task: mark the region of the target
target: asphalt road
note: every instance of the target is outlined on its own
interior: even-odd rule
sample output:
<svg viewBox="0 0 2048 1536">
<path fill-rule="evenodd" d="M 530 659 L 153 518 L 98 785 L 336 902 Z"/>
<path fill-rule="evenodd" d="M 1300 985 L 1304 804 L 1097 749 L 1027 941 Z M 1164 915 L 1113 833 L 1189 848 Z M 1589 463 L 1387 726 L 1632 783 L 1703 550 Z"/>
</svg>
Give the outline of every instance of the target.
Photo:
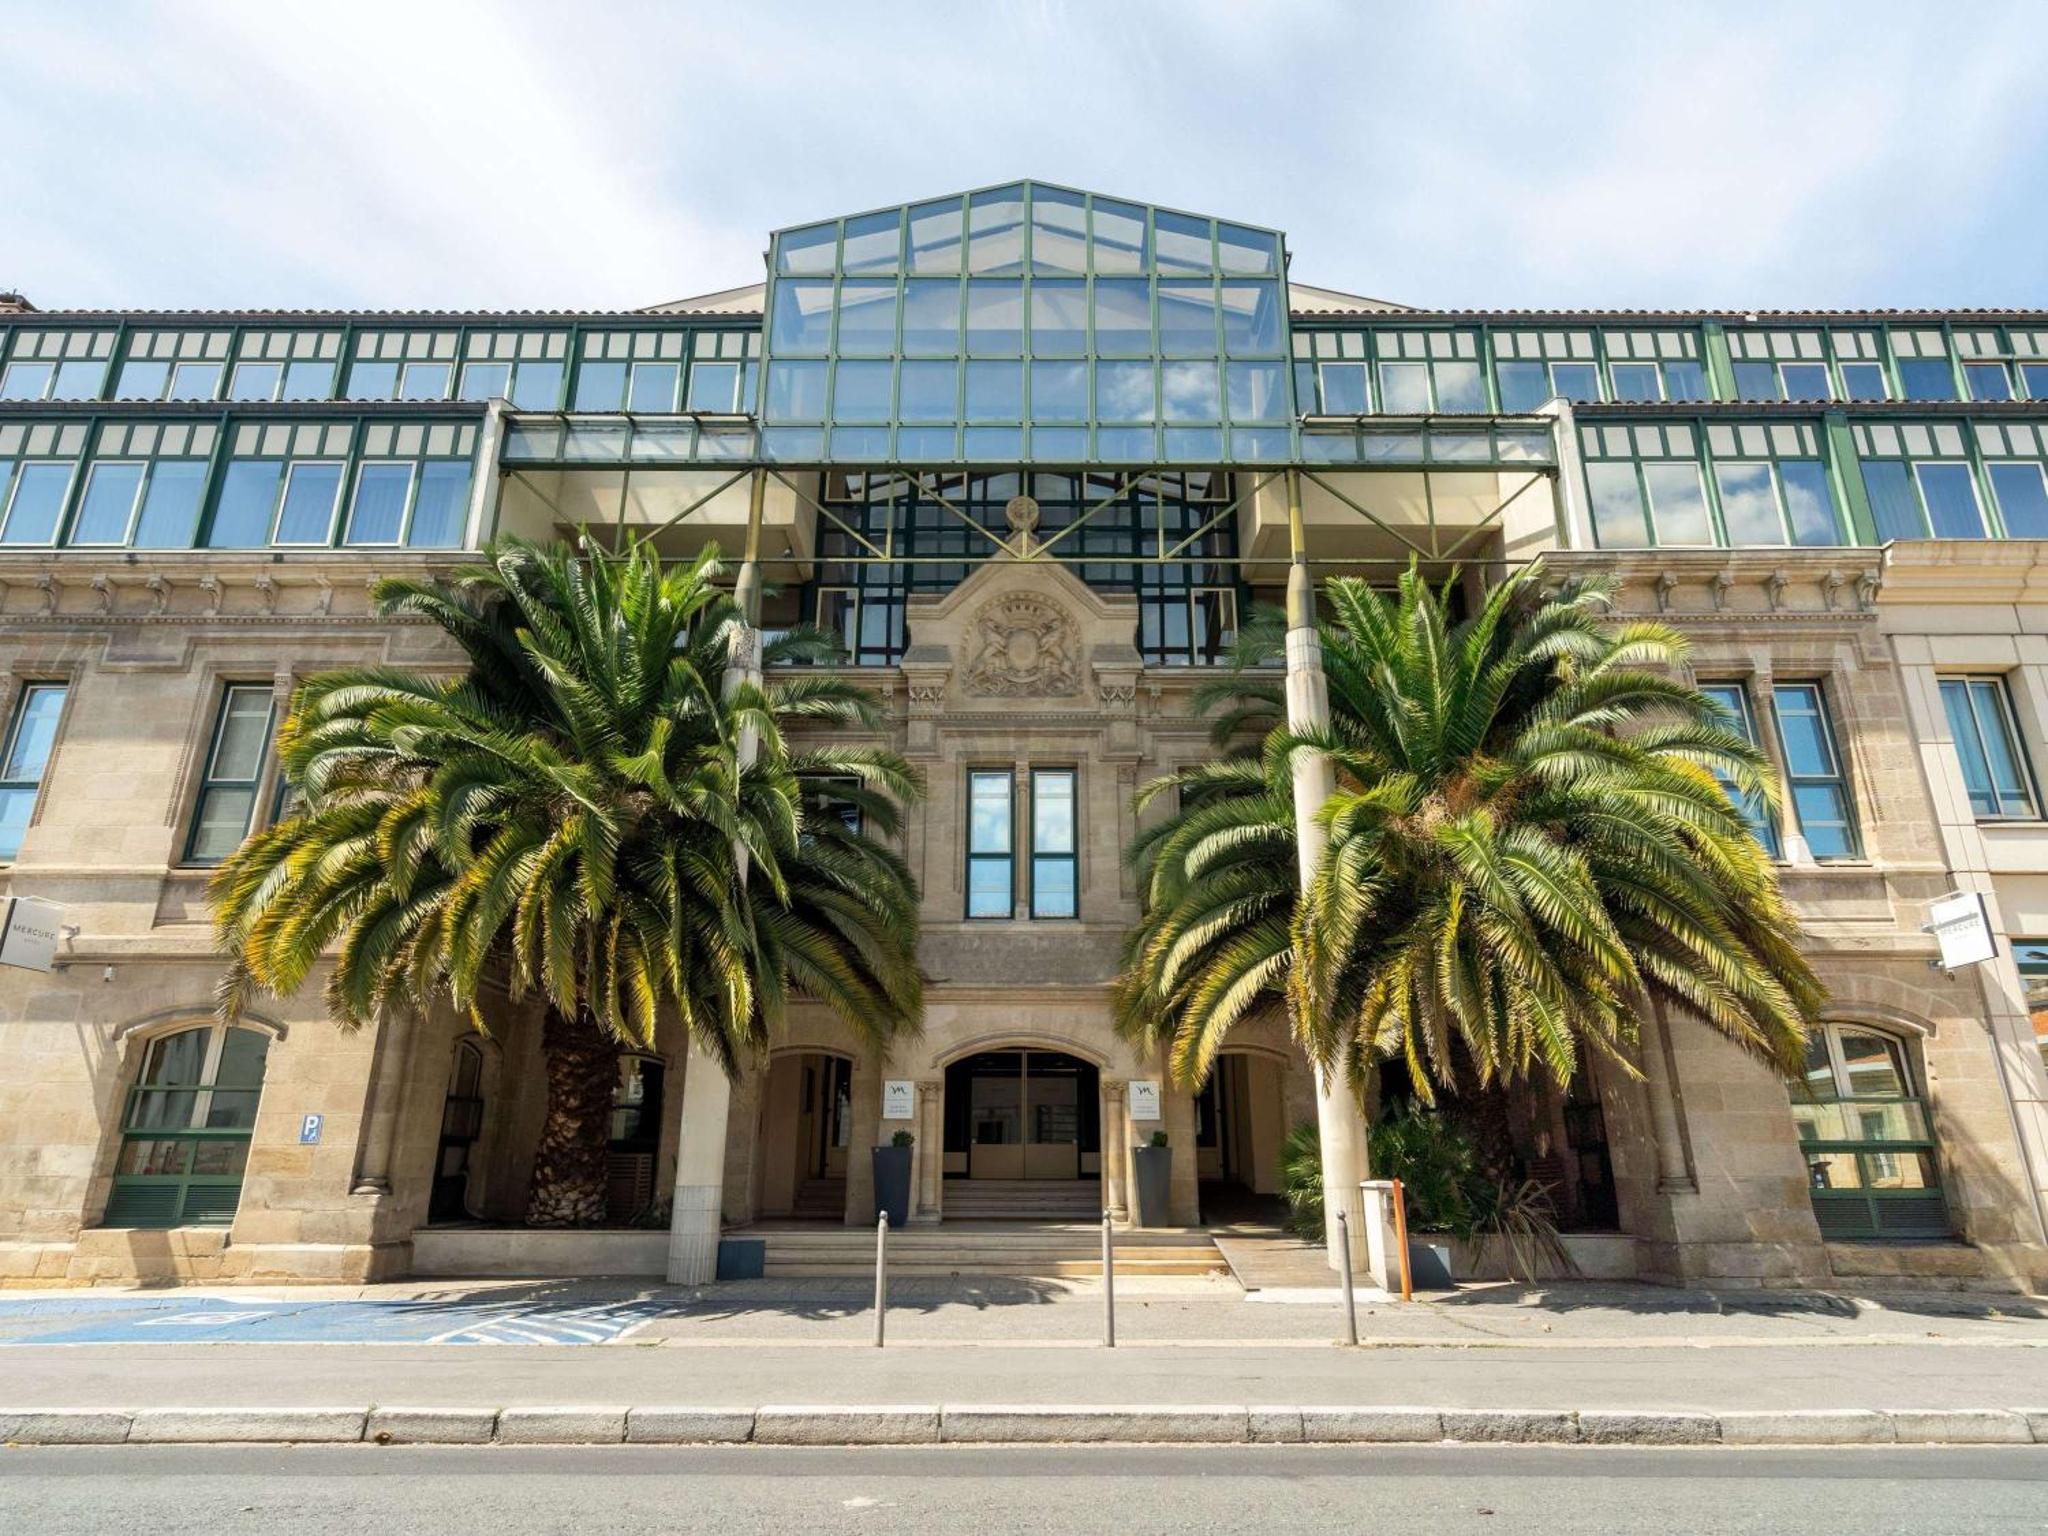
<svg viewBox="0 0 2048 1536">
<path fill-rule="evenodd" d="M 1022 1533 L 1284 1531 L 1290 1536 L 1379 1533 L 1655 1532 L 1657 1536 L 1742 1532 L 1946 1533 L 2048 1531 L 2048 1449 L 1656 1450 L 1513 1447 L 826 1449 L 555 1449 L 130 1447 L 0 1451 L 0 1531 L 52 1536 L 116 1532 L 378 1536 L 557 1533 L 926 1532 Z"/>
</svg>

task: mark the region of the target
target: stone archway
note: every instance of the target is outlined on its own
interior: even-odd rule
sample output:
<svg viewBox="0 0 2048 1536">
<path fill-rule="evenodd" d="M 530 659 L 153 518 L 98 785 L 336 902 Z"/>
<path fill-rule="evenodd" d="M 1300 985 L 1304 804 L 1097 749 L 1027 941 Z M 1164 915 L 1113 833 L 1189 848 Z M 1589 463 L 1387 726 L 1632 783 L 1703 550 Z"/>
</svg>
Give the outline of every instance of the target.
<svg viewBox="0 0 2048 1536">
<path fill-rule="evenodd" d="M 1067 1040 L 1012 1033 L 967 1042 L 936 1064 L 937 1076 L 925 1089 L 939 1100 L 927 1120 L 940 1134 L 923 1187 L 949 1220 L 1085 1221 L 1109 1207 L 1115 1155 L 1107 1134 L 1105 1064 L 1098 1055 Z"/>
<path fill-rule="evenodd" d="M 846 1220 L 847 1185 L 852 1149 L 855 1056 L 846 1051 L 793 1045 L 773 1051 L 761 1072 L 760 1105 L 755 1153 L 758 1181 L 755 1208 L 761 1219 Z"/>
</svg>

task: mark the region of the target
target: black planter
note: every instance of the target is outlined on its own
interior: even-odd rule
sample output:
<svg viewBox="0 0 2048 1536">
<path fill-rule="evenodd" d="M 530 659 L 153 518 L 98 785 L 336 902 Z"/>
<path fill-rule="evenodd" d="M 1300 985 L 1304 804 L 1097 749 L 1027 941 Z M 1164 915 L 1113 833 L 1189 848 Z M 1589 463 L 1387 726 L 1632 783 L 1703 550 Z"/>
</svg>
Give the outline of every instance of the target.
<svg viewBox="0 0 2048 1536">
<path fill-rule="evenodd" d="M 1140 1227 L 1161 1227 L 1169 1225 L 1169 1207 L 1172 1148 L 1168 1146 L 1139 1146 L 1132 1149 L 1134 1224 Z"/>
<path fill-rule="evenodd" d="M 877 1213 L 886 1212 L 892 1228 L 900 1228 L 907 1224 L 910 1205 L 912 1147 L 883 1146 L 872 1149 L 873 1173 Z"/>
</svg>

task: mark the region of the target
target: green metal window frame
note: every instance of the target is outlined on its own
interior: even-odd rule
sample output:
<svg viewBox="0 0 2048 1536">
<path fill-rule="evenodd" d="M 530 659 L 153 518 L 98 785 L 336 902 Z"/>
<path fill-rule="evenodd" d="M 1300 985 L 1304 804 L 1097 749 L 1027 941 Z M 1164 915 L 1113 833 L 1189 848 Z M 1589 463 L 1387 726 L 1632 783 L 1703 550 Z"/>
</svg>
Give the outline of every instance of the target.
<svg viewBox="0 0 2048 1536">
<path fill-rule="evenodd" d="M 1972 536 L 1937 533 L 1920 470 L 1929 465 L 1953 464 L 1966 467 L 1984 539 L 2007 538 L 1998 502 L 1978 445 L 1978 435 L 1963 418 L 1913 419 L 1890 417 L 1882 420 L 1858 421 L 1850 429 L 1859 474 L 1875 514 L 1878 498 L 1870 495 L 1867 468 L 1873 464 L 1899 463 L 1905 466 L 1906 483 L 1911 487 L 1920 518 L 1919 531 L 1912 535 L 1889 534 L 1889 538 L 1910 537 L 1924 540 Z M 1888 540 L 1881 530 L 1872 530 L 1880 543 Z"/>
<path fill-rule="evenodd" d="M 1809 1170 L 1809 1194 L 1824 1239 L 1943 1239 L 1953 1235 L 1927 1102 L 1915 1089 L 1912 1055 L 1905 1041 L 1888 1031 L 1856 1021 L 1823 1023 L 1809 1038 L 1809 1071 L 1787 1082 L 1796 1133 Z M 1857 1093 L 1850 1082 L 1841 1037 L 1848 1032 L 1881 1041 L 1902 1091 L 1895 1094 Z M 1920 1161 L 1928 1176 L 1920 1185 L 1885 1187 L 1895 1175 L 1886 1166 L 1906 1157 Z M 1816 1085 L 1811 1053 L 1817 1036 L 1826 1059 L 1827 1082 Z M 1852 1187 L 1834 1186 L 1830 1179 L 1853 1168 L 1856 1182 Z"/>
<path fill-rule="evenodd" d="M 969 767 L 966 777 L 964 917 L 971 922 L 1011 920 L 1015 915 L 1016 893 L 1016 788 L 1014 767 Z M 976 845 L 975 814 L 979 786 L 1001 782 L 1005 837 L 1002 849 L 982 848 Z M 984 867 L 1004 870 L 1005 907 L 1000 913 L 975 911 L 976 870 Z"/>
<path fill-rule="evenodd" d="M 1945 674 L 1938 678 L 1939 692 L 1950 727 L 1973 815 L 1978 820 L 2038 820 L 2040 802 L 2036 778 L 2005 675 Z M 2015 783 L 1999 784 L 1995 760 L 1999 753 L 2011 767 Z"/>
<path fill-rule="evenodd" d="M 1605 549 L 1736 547 L 1794 547 L 1796 535 L 1783 465 L 1810 462 L 1820 465 L 1837 544 L 1852 544 L 1830 432 L 1821 418 L 1778 418 L 1750 422 L 1709 417 L 1614 418 L 1604 414 L 1579 419 L 1581 467 L 1595 545 Z M 1731 543 L 1720 470 L 1723 465 L 1770 464 L 1772 489 L 1784 538 L 1773 545 Z M 1697 469 L 1711 536 L 1709 543 L 1664 544 L 1656 518 L 1656 500 L 1645 466 L 1687 462 Z M 1597 516 L 1606 467 L 1623 465 L 1634 468 L 1636 514 L 1642 537 L 1641 543 L 1607 543 Z"/>
<path fill-rule="evenodd" d="M 144 1229 L 231 1224 L 237 1210 L 272 1038 L 261 1030 L 215 1023 L 171 1031 L 148 1042 L 126 1099 L 120 1149 L 102 1226 Z M 200 1072 L 190 1080 L 151 1080 L 151 1068 L 176 1040 L 202 1033 L 208 1037 Z M 237 1036 L 261 1043 L 255 1083 L 221 1083 L 218 1077 L 231 1039 Z M 132 1161 L 144 1161 L 153 1172 L 125 1171 Z M 206 1161 L 233 1163 L 233 1167 L 205 1168 Z"/>
<path fill-rule="evenodd" d="M 1078 920 L 1080 916 L 1079 851 L 1080 824 L 1079 773 L 1075 767 L 1034 767 L 1030 771 L 1030 916 L 1035 920 Z M 1055 781 L 1066 782 L 1066 850 L 1051 849 L 1041 845 L 1040 800 L 1049 798 L 1045 788 Z M 1042 870 L 1049 866 L 1064 868 L 1067 877 L 1066 892 L 1070 902 L 1068 910 L 1045 910 L 1046 894 L 1042 887 Z"/>
<path fill-rule="evenodd" d="M 1820 679 L 1789 679 L 1772 683 L 1772 714 L 1777 727 L 1778 757 L 1788 794 L 1790 814 L 1811 848 L 1811 827 L 1799 804 L 1800 789 L 1832 790 L 1838 795 L 1843 815 L 1844 851 L 1825 855 L 1814 853 L 1817 862 L 1859 862 L 1864 858 L 1856 806 L 1826 685 Z M 1816 718 L 1828 761 L 1828 770 L 1820 773 L 1799 773 L 1794 767 L 1785 735 L 1784 718 L 1789 698 L 1801 694 L 1812 703 L 1809 712 Z"/>
<path fill-rule="evenodd" d="M 1734 718 L 1735 726 L 1752 746 L 1762 746 L 1747 679 L 1704 679 L 1698 683 L 1699 690 L 1719 704 Z M 1768 805 L 1757 795 L 1740 796 L 1733 782 L 1723 777 L 1722 786 L 1770 858 L 1781 861 L 1783 855 L 1777 822 Z"/>
<path fill-rule="evenodd" d="M 62 727 L 69 700 L 69 682 L 61 680 L 33 679 L 23 682 L 17 690 L 5 736 L 0 738 L 0 806 L 26 800 L 28 808 L 19 820 L 23 831 L 32 822 Z M 32 707 L 52 694 L 57 695 L 56 714 L 49 750 L 30 774 L 15 763 Z M 4 821 L 0 821 L 0 864 L 12 862 L 19 854 L 19 844 L 8 842 Z"/>
<path fill-rule="evenodd" d="M 67 525 L 81 479 L 79 469 L 89 437 L 89 424 L 83 420 L 26 422 L 14 421 L 0 422 L 0 548 L 51 548 Z M 34 466 L 63 466 L 66 476 L 48 538 L 29 540 L 13 538 L 11 532 L 27 468 Z"/>
<path fill-rule="evenodd" d="M 201 855 L 198 844 L 210 801 L 217 796 L 247 793 L 250 805 L 243 820 L 242 837 L 246 837 L 261 810 L 262 790 L 277 723 L 274 684 L 230 681 L 223 684 L 188 828 L 183 860 L 188 865 L 210 866 L 219 863 L 226 855 Z M 237 700 L 258 695 L 265 701 L 265 722 L 253 771 L 247 776 L 222 776 L 219 772 L 219 756 Z"/>
</svg>

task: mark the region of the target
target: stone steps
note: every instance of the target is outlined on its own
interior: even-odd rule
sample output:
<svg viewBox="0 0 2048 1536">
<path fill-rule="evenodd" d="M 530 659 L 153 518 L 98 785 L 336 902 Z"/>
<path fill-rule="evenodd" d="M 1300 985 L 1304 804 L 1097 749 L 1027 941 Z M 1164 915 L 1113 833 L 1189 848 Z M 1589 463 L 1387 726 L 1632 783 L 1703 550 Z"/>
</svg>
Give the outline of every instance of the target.
<svg viewBox="0 0 2048 1536">
<path fill-rule="evenodd" d="M 891 1232 L 889 1243 L 889 1273 L 901 1277 L 993 1276 L 1057 1278 L 1095 1278 L 1101 1273 L 1099 1228 L 1086 1225 L 1005 1228 L 946 1225 Z M 865 1229 L 761 1232 L 766 1277 L 845 1277 L 873 1275 L 875 1234 Z M 1115 1234 L 1114 1264 L 1118 1275 L 1197 1275 L 1227 1272 L 1227 1266 L 1212 1240 L 1200 1232 L 1156 1231 Z"/>
</svg>

